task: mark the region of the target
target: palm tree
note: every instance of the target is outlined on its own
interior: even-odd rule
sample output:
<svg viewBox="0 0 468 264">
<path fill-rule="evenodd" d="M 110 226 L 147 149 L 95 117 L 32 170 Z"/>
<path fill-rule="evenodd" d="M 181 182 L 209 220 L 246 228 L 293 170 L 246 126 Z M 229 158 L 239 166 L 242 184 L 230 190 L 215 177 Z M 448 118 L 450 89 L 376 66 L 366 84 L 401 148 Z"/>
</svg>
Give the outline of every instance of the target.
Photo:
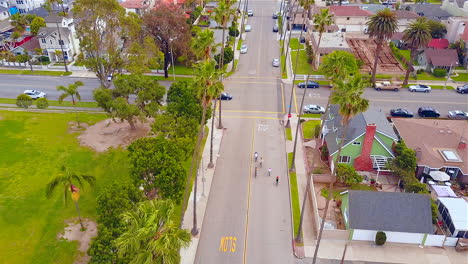
<svg viewBox="0 0 468 264">
<path fill-rule="evenodd" d="M 398 20 L 395 13 L 389 9 L 385 8 L 377 12 L 375 15 L 371 16 L 369 20 L 366 24 L 368 26 L 369 36 L 372 38 L 376 39 L 377 44 L 374 63 L 372 70 L 372 77 L 371 81 L 374 86 L 375 82 L 375 77 L 379 56 L 383 45 L 385 41 L 391 38 L 398 28 Z"/>
<path fill-rule="evenodd" d="M 232 8 L 232 4 L 231 0 L 220 0 L 217 7 L 214 11 L 214 20 L 221 24 L 223 29 L 222 32 L 222 40 L 221 51 L 219 60 L 218 64 L 220 69 L 224 70 L 224 61 L 225 39 L 225 34 L 227 23 L 231 18 L 231 17 L 235 16 L 236 11 Z M 222 110 L 221 104 L 221 100 L 218 99 L 219 103 L 218 125 L 218 129 L 223 129 L 222 121 L 221 108 Z M 222 74 L 221 77 L 222 79 Z"/>
<path fill-rule="evenodd" d="M 410 60 L 407 69 L 403 85 L 407 85 L 410 72 L 414 71 L 413 66 L 413 62 L 417 54 L 417 50 L 426 47 L 432 38 L 430 28 L 428 23 L 425 17 L 421 17 L 415 21 L 410 24 L 407 29 L 404 30 L 403 40 L 408 46 L 410 50 Z"/>
<path fill-rule="evenodd" d="M 199 32 L 196 37 L 192 39 L 191 46 L 197 58 L 202 59 L 206 61 L 210 59 L 212 53 L 216 52 L 218 45 L 215 44 L 214 32 L 213 31 L 209 29 L 205 29 L 205 30 Z"/>
<path fill-rule="evenodd" d="M 189 232 L 179 228 L 173 220 L 174 216 L 174 203 L 170 200 L 152 200 L 139 203 L 136 208 L 132 211 L 125 212 L 122 216 L 124 223 L 128 224 L 128 229 L 119 236 L 115 241 L 119 257 L 128 257 L 130 263 L 147 263 L 176 264 L 180 262 L 179 248 L 183 247 L 186 248 L 190 244 L 191 238 Z"/>
<path fill-rule="evenodd" d="M 57 86 L 57 91 L 61 91 L 65 92 L 63 93 L 59 96 L 59 103 L 62 103 L 65 98 L 69 96 L 71 96 L 73 105 L 75 105 L 75 97 L 80 101 L 81 101 L 81 97 L 78 91 L 78 89 L 79 87 L 84 85 L 84 83 L 80 81 L 76 81 L 75 83 L 71 84 L 68 85 L 68 87 L 62 86 L 63 85 Z"/>
<path fill-rule="evenodd" d="M 198 91 L 198 95 L 203 108 L 201 121 L 196 145 L 193 153 L 192 160 L 189 172 L 188 183 L 192 179 L 194 170 L 195 164 L 199 159 L 200 147 L 203 137 L 207 109 L 211 101 L 218 96 L 224 87 L 220 79 L 222 72 L 216 68 L 216 63 L 212 59 L 198 64 L 195 69 L 194 85 Z M 193 229 L 190 232 L 194 235 L 198 234 L 196 211 L 196 199 L 194 199 Z M 197 189 L 197 174 L 195 174 L 194 193 L 194 197 L 196 197 Z M 187 184 L 184 196 L 184 201 L 187 199 L 189 183 Z M 210 154 L 210 162 L 212 162 L 212 148 Z M 183 213 L 186 210 L 182 210 Z"/>
<path fill-rule="evenodd" d="M 56 187 L 62 186 L 64 191 L 64 200 L 66 205 L 68 201 L 68 193 L 70 192 L 76 208 L 80 224 L 82 229 L 84 229 L 80 213 L 78 202 L 80 195 L 80 189 L 75 185 L 78 185 L 82 190 L 84 186 L 83 183 L 87 182 L 90 186 L 94 186 L 96 180 L 94 176 L 88 175 L 83 175 L 77 174 L 71 171 L 67 167 L 62 166 L 61 171 L 61 175 L 57 176 L 50 181 L 46 187 L 46 197 L 50 198 L 54 192 L 58 188 Z"/>
<path fill-rule="evenodd" d="M 10 17 L 11 23 L 11 25 L 15 28 L 15 32 L 19 32 L 21 34 L 25 32 L 26 28 L 29 23 L 24 14 L 16 13 Z"/>
<path fill-rule="evenodd" d="M 351 119 L 356 115 L 367 110 L 369 106 L 369 101 L 361 97 L 367 85 L 360 74 L 355 74 L 354 76 L 346 80 L 340 80 L 336 82 L 335 90 L 331 98 L 331 103 L 339 105 L 339 114 L 341 115 L 343 128 L 343 136 L 340 140 L 338 151 L 334 163 L 332 175 L 336 177 L 336 173 L 344 143 L 346 140 L 348 124 Z M 331 196 L 332 198 L 334 183 L 330 182 L 329 188 L 323 215 L 321 222 L 317 243 L 314 254 L 313 263 L 316 263 L 317 254 L 319 249 L 325 223 L 327 213 L 329 206 Z"/>
<path fill-rule="evenodd" d="M 319 32 L 319 36 L 317 44 L 317 47 L 313 54 L 313 64 L 315 69 L 316 69 L 318 64 L 318 59 L 316 62 L 316 57 L 319 49 L 323 33 L 326 31 L 327 26 L 329 26 L 334 23 L 334 15 L 328 11 L 330 10 L 328 9 L 321 9 L 320 13 L 314 15 L 313 20 L 314 24 L 314 28 Z"/>
</svg>

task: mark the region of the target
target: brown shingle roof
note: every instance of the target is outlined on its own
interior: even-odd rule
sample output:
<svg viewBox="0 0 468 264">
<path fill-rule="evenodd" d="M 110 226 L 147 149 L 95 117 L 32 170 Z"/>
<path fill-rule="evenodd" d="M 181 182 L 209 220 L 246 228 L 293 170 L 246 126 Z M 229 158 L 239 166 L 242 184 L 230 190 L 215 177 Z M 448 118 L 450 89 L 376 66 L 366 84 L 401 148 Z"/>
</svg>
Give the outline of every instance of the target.
<svg viewBox="0 0 468 264">
<path fill-rule="evenodd" d="M 408 147 L 412 149 L 420 148 L 421 152 L 421 156 L 417 164 L 424 165 L 434 168 L 438 168 L 446 166 L 458 167 L 462 170 L 464 174 L 468 174 L 468 146 L 463 149 L 457 149 L 461 140 L 466 142 L 468 135 L 468 122 L 463 120 L 441 120 L 419 119 L 414 119 L 394 118 L 392 120 L 399 134 L 403 139 Z M 440 150 L 451 150 L 456 152 L 463 162 L 447 162 L 441 155 Z"/>
<path fill-rule="evenodd" d="M 410 11 L 402 10 L 396 10 L 394 11 L 398 19 L 416 19 L 420 17 L 419 15 L 414 12 Z"/>
<path fill-rule="evenodd" d="M 26 50 L 30 52 L 35 53 L 35 48 L 40 48 L 40 44 L 38 39 L 36 38 L 38 37 L 33 37 L 28 41 L 19 46 Z"/>
<path fill-rule="evenodd" d="M 436 67 L 449 67 L 459 62 L 457 51 L 454 49 L 435 49 L 429 48 L 424 51 L 427 61 Z"/>
<path fill-rule="evenodd" d="M 359 16 L 364 17 L 371 16 L 374 14 L 373 13 L 367 10 L 362 9 L 358 6 L 336 6 L 334 5 L 329 7 L 330 12 L 334 13 L 336 17 L 337 15 L 338 17 L 342 16 L 346 17 L 355 16 Z"/>
</svg>

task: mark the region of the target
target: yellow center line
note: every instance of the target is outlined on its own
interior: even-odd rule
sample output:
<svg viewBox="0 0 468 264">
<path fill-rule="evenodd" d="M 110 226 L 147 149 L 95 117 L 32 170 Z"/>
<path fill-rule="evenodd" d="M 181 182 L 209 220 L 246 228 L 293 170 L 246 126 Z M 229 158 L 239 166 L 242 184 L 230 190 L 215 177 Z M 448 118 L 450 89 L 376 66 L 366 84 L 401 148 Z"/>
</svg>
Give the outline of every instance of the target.
<svg viewBox="0 0 468 264">
<path fill-rule="evenodd" d="M 249 116 L 224 116 L 223 114 L 223 118 L 232 118 L 249 119 L 267 119 L 276 120 L 280 120 L 280 118 L 268 117 Z"/>
<path fill-rule="evenodd" d="M 255 138 L 255 122 L 253 122 L 252 132 L 252 136 L 251 151 L 249 155 L 249 161 L 250 159 L 249 166 L 248 189 L 247 198 L 247 204 L 246 219 L 245 232 L 244 241 L 243 262 L 245 264 L 246 262 L 247 245 L 248 233 L 249 214 L 250 206 L 250 202 L 251 186 L 251 182 L 253 163 L 254 148 Z"/>
<path fill-rule="evenodd" d="M 265 113 L 269 114 L 270 113 L 275 114 L 279 114 L 284 112 L 267 111 L 263 111 L 251 110 L 222 110 L 225 112 L 237 112 L 254 113 Z"/>
</svg>

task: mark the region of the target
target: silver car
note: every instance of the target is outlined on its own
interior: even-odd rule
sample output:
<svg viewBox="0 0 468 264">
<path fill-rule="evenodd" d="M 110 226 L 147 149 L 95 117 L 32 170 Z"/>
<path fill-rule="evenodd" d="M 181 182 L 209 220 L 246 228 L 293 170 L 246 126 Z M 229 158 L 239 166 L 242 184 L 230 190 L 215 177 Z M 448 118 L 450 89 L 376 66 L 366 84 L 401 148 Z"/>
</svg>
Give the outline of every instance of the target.
<svg viewBox="0 0 468 264">
<path fill-rule="evenodd" d="M 427 93 L 431 91 L 431 87 L 426 85 L 418 84 L 417 85 L 413 85 L 409 86 L 409 91 L 412 92 L 423 92 Z"/>
<path fill-rule="evenodd" d="M 245 25 L 245 32 L 250 32 L 252 30 L 252 26 L 250 25 Z"/>
<path fill-rule="evenodd" d="M 324 107 L 322 107 L 318 105 L 311 105 L 313 104 L 304 106 L 304 113 L 317 114 L 323 114 L 325 111 Z"/>
<path fill-rule="evenodd" d="M 240 53 L 242 54 L 246 54 L 248 50 L 248 46 L 244 44 L 244 45 L 241 46 Z"/>
<path fill-rule="evenodd" d="M 458 110 L 448 111 L 448 118 L 453 119 L 459 119 L 464 120 L 468 119 L 468 113 Z"/>
<path fill-rule="evenodd" d="M 24 93 L 25 94 L 31 97 L 32 99 L 45 98 L 47 97 L 46 93 L 42 92 L 38 90 L 25 90 Z"/>
<path fill-rule="evenodd" d="M 272 62 L 272 66 L 275 67 L 279 67 L 280 65 L 280 60 L 275 58 L 274 58 Z"/>
</svg>

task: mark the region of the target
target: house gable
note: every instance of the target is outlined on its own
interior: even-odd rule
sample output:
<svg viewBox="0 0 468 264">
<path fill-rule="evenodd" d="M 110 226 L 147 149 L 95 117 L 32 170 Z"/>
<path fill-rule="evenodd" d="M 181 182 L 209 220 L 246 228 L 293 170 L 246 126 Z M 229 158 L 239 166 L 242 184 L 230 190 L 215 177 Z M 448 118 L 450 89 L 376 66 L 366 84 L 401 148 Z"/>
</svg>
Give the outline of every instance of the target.
<svg viewBox="0 0 468 264">
<path fill-rule="evenodd" d="M 376 155 L 388 157 L 393 157 L 393 153 L 388 149 L 386 147 L 379 136 L 375 135 L 374 140 L 372 147 L 371 155 Z"/>
</svg>

